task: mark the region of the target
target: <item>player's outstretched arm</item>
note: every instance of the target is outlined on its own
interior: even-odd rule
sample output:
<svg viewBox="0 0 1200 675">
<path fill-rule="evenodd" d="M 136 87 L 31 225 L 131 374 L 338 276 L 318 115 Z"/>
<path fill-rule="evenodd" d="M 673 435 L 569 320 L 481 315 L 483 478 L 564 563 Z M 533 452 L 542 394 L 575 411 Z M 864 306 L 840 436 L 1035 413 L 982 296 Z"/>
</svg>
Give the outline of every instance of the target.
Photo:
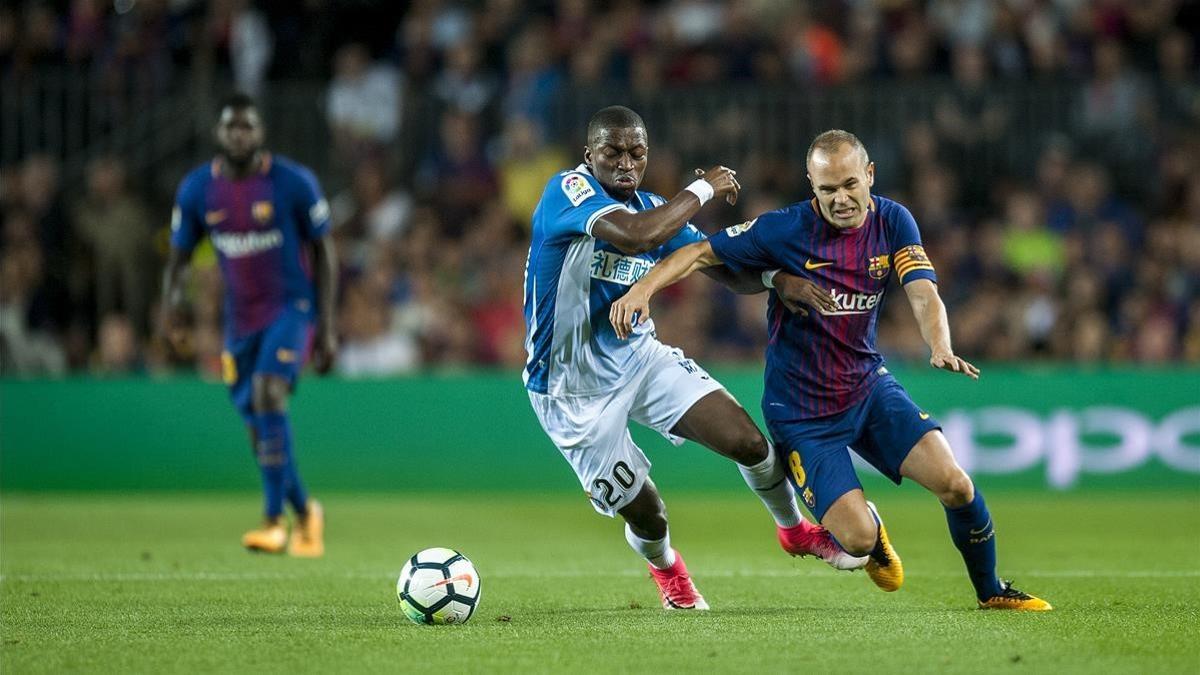
<svg viewBox="0 0 1200 675">
<path fill-rule="evenodd" d="M 182 279 L 192 257 L 191 251 L 171 246 L 169 251 L 168 260 L 163 274 L 161 303 L 160 307 L 159 334 L 177 351 L 182 350 L 186 340 L 184 324 L 185 303 L 183 296 Z"/>
<path fill-rule="evenodd" d="M 636 213 L 622 210 L 613 211 L 600 217 L 592 226 L 592 234 L 595 238 L 611 243 L 625 254 L 638 254 L 654 249 L 670 240 L 691 217 L 695 215 L 703 204 L 713 197 L 733 195 L 735 200 L 740 186 L 736 180 L 736 172 L 722 165 L 703 172 L 703 176 L 661 206 Z"/>
<path fill-rule="evenodd" d="M 649 317 L 649 299 L 658 291 L 686 277 L 695 270 L 717 265 L 721 263 L 709 242 L 705 240 L 681 248 L 660 262 L 610 306 L 610 320 L 619 339 L 625 339 L 632 333 L 633 327 Z"/>
<path fill-rule="evenodd" d="M 977 380 L 981 371 L 973 365 L 953 353 L 946 311 L 938 293 L 936 284 L 927 279 L 918 279 L 903 285 L 924 340 L 931 350 L 930 364 L 934 367 L 963 374 Z"/>
<path fill-rule="evenodd" d="M 313 242 L 317 307 L 317 331 L 313 354 L 313 366 L 318 373 L 324 375 L 331 371 L 337 351 L 335 298 L 337 294 L 337 259 L 331 235 L 318 238 Z"/>
</svg>

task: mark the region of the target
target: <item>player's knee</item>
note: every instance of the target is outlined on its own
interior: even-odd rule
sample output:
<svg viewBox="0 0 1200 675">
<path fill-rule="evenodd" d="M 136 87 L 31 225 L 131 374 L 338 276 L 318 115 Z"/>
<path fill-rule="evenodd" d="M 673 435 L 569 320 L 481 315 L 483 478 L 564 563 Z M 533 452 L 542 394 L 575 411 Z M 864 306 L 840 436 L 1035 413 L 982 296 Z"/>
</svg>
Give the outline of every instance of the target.
<svg viewBox="0 0 1200 675">
<path fill-rule="evenodd" d="M 742 466 L 753 466 L 759 464 L 768 458 L 769 445 L 761 433 L 756 428 L 739 434 L 732 444 L 729 457 Z"/>
<path fill-rule="evenodd" d="M 972 481 L 964 471 L 958 468 L 944 483 L 938 495 L 940 501 L 946 506 L 952 508 L 960 507 L 970 503 L 974 498 L 974 489 Z"/>
<path fill-rule="evenodd" d="M 284 378 L 272 375 L 256 375 L 252 382 L 252 405 L 255 413 L 286 412 L 288 399 L 290 392 L 290 386 Z"/>
</svg>

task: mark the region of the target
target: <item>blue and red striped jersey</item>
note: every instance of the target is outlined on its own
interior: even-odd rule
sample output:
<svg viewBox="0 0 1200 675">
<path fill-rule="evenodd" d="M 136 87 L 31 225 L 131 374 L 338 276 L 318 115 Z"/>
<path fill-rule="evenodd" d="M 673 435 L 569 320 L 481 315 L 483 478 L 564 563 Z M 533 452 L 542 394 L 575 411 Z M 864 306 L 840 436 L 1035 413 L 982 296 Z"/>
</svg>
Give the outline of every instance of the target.
<svg viewBox="0 0 1200 675">
<path fill-rule="evenodd" d="M 224 175 L 219 158 L 192 170 L 180 184 L 172 220 L 171 245 L 189 253 L 206 234 L 215 248 L 225 283 L 225 316 L 227 336 L 242 337 L 267 327 L 288 306 L 310 316 L 314 313 L 315 291 L 309 254 L 303 244 L 326 235 L 329 228 L 329 208 L 312 173 L 307 168 L 279 156 L 267 155 L 257 173 L 235 180 Z"/>
<path fill-rule="evenodd" d="M 828 224 L 821 216 L 814 199 L 764 214 L 753 221 L 722 230 L 709 239 L 719 259 L 734 270 L 780 269 L 811 280 L 831 292 L 839 309 L 827 314 L 810 310 L 807 316 L 790 313 L 773 290 L 768 301 L 768 331 L 763 408 L 766 418 L 779 421 L 818 418 L 843 412 L 866 397 L 872 383 L 880 376 L 884 360 L 876 348 L 876 325 L 884 292 L 893 274 L 903 284 L 919 279 L 937 280 L 934 269 L 924 251 L 915 220 L 907 208 L 894 201 L 874 195 L 865 223 L 854 230 L 840 230 Z"/>
</svg>

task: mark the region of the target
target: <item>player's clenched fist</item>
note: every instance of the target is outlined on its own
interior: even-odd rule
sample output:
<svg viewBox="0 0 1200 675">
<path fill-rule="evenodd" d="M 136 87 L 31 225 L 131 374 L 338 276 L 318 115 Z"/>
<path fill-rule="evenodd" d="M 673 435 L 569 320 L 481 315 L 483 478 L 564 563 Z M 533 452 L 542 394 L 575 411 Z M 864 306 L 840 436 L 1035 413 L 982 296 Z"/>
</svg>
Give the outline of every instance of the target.
<svg viewBox="0 0 1200 675">
<path fill-rule="evenodd" d="M 736 171 L 723 166 L 716 166 L 707 171 L 696 169 L 695 174 L 710 184 L 714 190 L 714 196 L 725 196 L 727 203 L 735 206 L 741 187 L 736 178 Z"/>
<path fill-rule="evenodd" d="M 639 284 L 634 284 L 626 294 L 612 303 L 610 310 L 610 321 L 618 338 L 623 340 L 628 338 L 632 333 L 634 327 L 641 323 L 649 317 L 649 295 L 639 288 Z"/>
</svg>

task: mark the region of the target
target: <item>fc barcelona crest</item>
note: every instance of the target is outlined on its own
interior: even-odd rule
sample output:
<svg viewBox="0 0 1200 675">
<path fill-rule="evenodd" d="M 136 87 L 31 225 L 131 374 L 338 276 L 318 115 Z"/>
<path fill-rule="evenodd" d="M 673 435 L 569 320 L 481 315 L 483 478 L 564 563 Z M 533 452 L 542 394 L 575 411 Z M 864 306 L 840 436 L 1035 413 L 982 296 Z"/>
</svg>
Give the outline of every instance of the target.
<svg viewBox="0 0 1200 675">
<path fill-rule="evenodd" d="M 257 201 L 252 204 L 252 215 L 257 222 L 262 223 L 266 223 L 270 221 L 273 215 L 273 204 L 269 201 Z"/>
<path fill-rule="evenodd" d="M 874 256 L 869 258 L 868 275 L 874 279 L 882 279 L 886 277 L 890 270 L 890 258 L 888 254 Z"/>
</svg>

